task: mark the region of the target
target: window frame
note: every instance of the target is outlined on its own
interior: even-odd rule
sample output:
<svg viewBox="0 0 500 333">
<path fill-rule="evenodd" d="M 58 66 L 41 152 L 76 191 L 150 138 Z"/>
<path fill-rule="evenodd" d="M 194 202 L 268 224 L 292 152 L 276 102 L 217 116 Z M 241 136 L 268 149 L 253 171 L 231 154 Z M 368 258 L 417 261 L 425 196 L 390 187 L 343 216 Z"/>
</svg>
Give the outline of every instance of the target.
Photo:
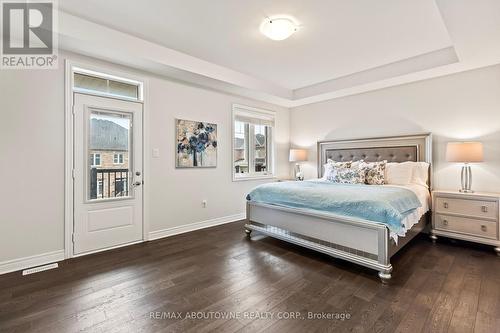
<svg viewBox="0 0 500 333">
<path fill-rule="evenodd" d="M 71 74 L 71 83 L 72 91 L 78 93 L 118 99 L 129 101 L 144 102 L 144 82 L 123 77 L 105 73 L 81 67 L 73 66 Z M 131 85 L 136 86 L 138 90 L 138 94 L 137 98 L 105 92 L 77 87 L 75 85 L 74 78 L 76 74 L 85 75 L 102 79 Z"/>
<path fill-rule="evenodd" d="M 276 112 L 272 111 L 248 106 L 237 104 L 233 104 L 232 109 L 232 122 L 231 126 L 232 130 L 231 146 L 232 154 L 231 163 L 232 181 L 240 181 L 266 179 L 271 179 L 276 178 L 275 158 L 276 154 L 275 131 L 276 133 Z M 251 114 L 257 119 L 272 118 L 275 126 L 270 126 L 271 129 L 269 133 L 266 133 L 266 172 L 255 172 L 255 149 L 251 149 L 249 148 L 255 145 L 255 125 L 251 124 L 247 124 L 248 132 L 248 140 L 245 140 L 245 153 L 248 160 L 248 173 L 235 173 L 235 137 L 236 131 L 235 127 L 236 117 L 239 110 L 247 114 Z"/>
<path fill-rule="evenodd" d="M 91 163 L 90 167 L 95 167 L 102 166 L 102 164 L 101 153 L 91 153 Z M 99 164 L 96 164 L 96 156 L 99 155 Z"/>
<path fill-rule="evenodd" d="M 124 154 L 122 153 L 114 153 L 113 156 L 113 164 L 116 165 L 124 164 Z M 115 163 L 115 157 L 117 161 Z"/>
</svg>

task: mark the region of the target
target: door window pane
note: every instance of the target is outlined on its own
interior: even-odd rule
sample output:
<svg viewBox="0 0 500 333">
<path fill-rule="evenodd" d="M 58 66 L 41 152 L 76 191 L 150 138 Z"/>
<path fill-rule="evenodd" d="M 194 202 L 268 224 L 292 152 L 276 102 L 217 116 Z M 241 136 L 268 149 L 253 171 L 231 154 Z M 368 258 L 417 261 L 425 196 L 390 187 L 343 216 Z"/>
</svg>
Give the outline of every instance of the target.
<svg viewBox="0 0 500 333">
<path fill-rule="evenodd" d="M 90 115 L 88 136 L 87 140 L 88 144 L 88 200 L 95 200 L 122 197 L 128 197 L 131 192 L 129 182 L 131 166 L 129 162 L 131 159 L 131 154 L 130 150 L 131 144 L 131 127 L 132 119 L 130 114 L 93 111 Z"/>
</svg>

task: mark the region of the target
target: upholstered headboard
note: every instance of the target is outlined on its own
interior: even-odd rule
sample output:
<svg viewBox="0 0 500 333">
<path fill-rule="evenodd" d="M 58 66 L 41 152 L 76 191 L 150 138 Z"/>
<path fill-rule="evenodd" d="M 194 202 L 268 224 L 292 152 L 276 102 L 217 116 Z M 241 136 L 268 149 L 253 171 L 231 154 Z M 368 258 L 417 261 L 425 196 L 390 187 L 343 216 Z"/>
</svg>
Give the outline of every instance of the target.
<svg viewBox="0 0 500 333">
<path fill-rule="evenodd" d="M 318 142 L 318 176 L 322 178 L 323 166 L 328 159 L 339 161 L 364 160 L 368 162 L 386 160 L 390 162 L 423 161 L 431 163 L 432 155 L 432 135 L 429 133 L 416 135 L 373 138 L 344 140 L 324 141 Z"/>
</svg>

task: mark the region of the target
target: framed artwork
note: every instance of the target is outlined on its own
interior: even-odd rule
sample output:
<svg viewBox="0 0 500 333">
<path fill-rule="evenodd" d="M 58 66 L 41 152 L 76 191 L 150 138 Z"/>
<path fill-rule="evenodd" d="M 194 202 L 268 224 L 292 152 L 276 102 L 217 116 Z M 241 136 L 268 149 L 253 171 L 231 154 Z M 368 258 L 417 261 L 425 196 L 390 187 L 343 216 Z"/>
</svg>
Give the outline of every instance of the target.
<svg viewBox="0 0 500 333">
<path fill-rule="evenodd" d="M 176 119 L 176 155 L 176 168 L 190 168 L 217 167 L 217 124 L 195 121 Z"/>
</svg>

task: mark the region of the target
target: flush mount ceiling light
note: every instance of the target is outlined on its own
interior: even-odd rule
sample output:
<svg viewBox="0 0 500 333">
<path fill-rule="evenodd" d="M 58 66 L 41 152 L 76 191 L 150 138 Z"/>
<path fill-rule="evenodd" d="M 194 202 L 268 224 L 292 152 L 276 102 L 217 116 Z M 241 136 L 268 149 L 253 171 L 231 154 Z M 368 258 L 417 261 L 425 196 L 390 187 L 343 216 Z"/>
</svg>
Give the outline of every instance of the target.
<svg viewBox="0 0 500 333">
<path fill-rule="evenodd" d="M 260 32 L 270 39 L 278 41 L 286 39 L 298 30 L 298 25 L 291 18 L 285 17 L 276 17 L 272 18 L 266 18 L 262 23 L 260 27 Z"/>
</svg>

